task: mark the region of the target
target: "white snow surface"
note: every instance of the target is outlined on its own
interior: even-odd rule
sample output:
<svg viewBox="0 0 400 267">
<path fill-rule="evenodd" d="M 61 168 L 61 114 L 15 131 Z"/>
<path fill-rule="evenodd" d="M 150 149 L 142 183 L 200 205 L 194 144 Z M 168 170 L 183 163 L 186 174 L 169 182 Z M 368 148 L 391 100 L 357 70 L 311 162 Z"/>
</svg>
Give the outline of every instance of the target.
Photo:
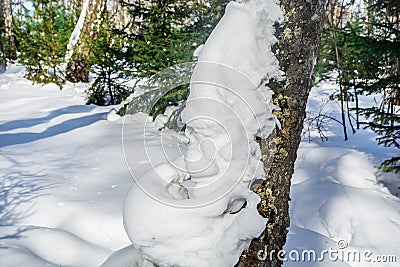
<svg viewBox="0 0 400 267">
<path fill-rule="evenodd" d="M 254 135 L 268 136 L 274 123 L 270 116 L 269 90 L 259 85 L 265 74 L 278 75 L 274 58 L 265 50 L 265 57 L 255 58 L 234 41 L 249 34 L 257 35 L 257 40 L 245 38 L 243 42 L 254 50 L 260 42 L 274 42 L 270 29 L 259 28 L 253 12 L 267 12 L 271 21 L 279 19 L 272 5 L 261 7 L 252 2 L 230 4 L 226 16 L 199 53 L 200 63 L 192 79 L 192 91 L 183 117 L 188 126 L 183 134 L 167 130 L 159 131 L 159 125 L 142 113 L 119 118 L 114 107 L 99 107 L 85 104 L 83 93 L 88 84 L 67 84 L 61 92 L 56 85 L 35 85 L 23 78 L 24 67 L 10 65 L 5 73 L 0 74 L 0 266 L 129 266 L 146 267 L 153 266 L 149 259 L 163 266 L 233 266 L 251 238 L 259 234 L 266 222 L 255 211 L 259 198 L 248 189 L 252 179 L 262 177 L 258 148 L 253 141 Z M 374 132 L 361 128 L 345 142 L 339 125 L 330 120 L 326 125 L 329 141 L 321 142 L 315 130 L 310 133 L 312 141 L 304 140 L 300 146 L 292 183 L 290 209 L 291 223 L 285 252 L 314 250 L 318 257 L 323 250 L 371 252 L 369 260 L 362 257 L 359 261 L 349 260 L 341 254 L 335 262 L 327 255 L 320 261 L 288 259 L 283 266 L 397 266 L 400 259 L 400 179 L 398 175 L 378 172 L 374 167 L 387 158 L 398 154 L 397 150 L 376 145 Z M 339 106 L 328 97 L 337 87 L 325 82 L 311 91 L 307 109 L 311 116 L 322 107 L 332 116 L 339 118 Z M 374 103 L 377 96 L 360 97 L 360 105 L 366 107 Z M 395 255 L 397 263 L 377 262 L 379 256 Z M 216 57 L 219 43 L 227 57 Z M 230 35 L 227 29 L 234 22 L 235 33 Z M 241 60 L 227 56 L 235 50 Z M 347 244 L 346 248 L 340 250 L 337 244 Z M 243 208 L 244 199 L 248 204 Z"/>
<path fill-rule="evenodd" d="M 376 134 L 369 129 L 360 129 L 352 136 L 349 129 L 349 141 L 344 141 L 342 128 L 337 122 L 330 120 L 325 123 L 329 140 L 322 143 L 316 130 L 310 131 L 311 141 L 304 140 L 300 146 L 292 180 L 290 210 L 291 222 L 287 242 L 284 249 L 288 254 L 292 251 L 303 252 L 309 250 L 314 251 L 317 258 L 321 258 L 324 252 L 331 250 L 335 253 L 331 260 L 326 253 L 323 260 L 309 261 L 293 260 L 288 257 L 285 266 L 398 266 L 400 259 L 400 178 L 399 174 L 379 172 L 374 166 L 379 165 L 382 161 L 398 154 L 398 149 L 384 147 L 377 144 Z M 308 117 L 312 117 L 321 112 L 340 119 L 340 111 L 339 104 L 335 101 L 329 100 L 329 95 L 338 90 L 338 86 L 322 81 L 318 86 L 312 89 L 307 105 Z M 380 99 L 379 95 L 359 96 L 361 107 L 368 107 L 375 104 Z M 346 121 L 348 128 L 350 121 Z M 338 247 L 345 244 L 345 248 Z"/>
<path fill-rule="evenodd" d="M 0 266 L 100 266 L 151 266 L 139 251 L 133 247 L 123 228 L 122 213 L 124 200 L 133 182 L 124 161 L 121 139 L 123 119 L 107 121 L 107 116 L 113 107 L 85 106 L 82 92 L 88 85 L 68 85 L 61 91 L 55 86 L 34 85 L 23 78 L 23 68 L 13 65 L 4 74 L 0 74 Z M 335 249 L 340 238 L 347 241 L 350 249 L 362 252 L 369 250 L 374 252 L 373 256 L 384 255 L 395 255 L 398 263 L 387 263 L 331 261 L 327 258 L 322 262 L 296 261 L 288 259 L 284 266 L 397 266 L 400 258 L 400 220 L 399 175 L 378 172 L 373 166 L 397 152 L 393 149 L 377 146 L 374 132 L 361 129 L 345 143 L 341 134 L 340 126 L 331 121 L 327 126 L 329 140 L 322 143 L 313 131 L 311 144 L 306 139 L 301 143 L 292 184 L 290 205 L 291 225 L 285 250 L 289 252 L 294 249 L 300 252 L 311 249 L 319 252 L 331 248 Z M 126 118 L 125 124 L 129 147 L 137 147 L 126 154 L 136 175 L 141 176 L 148 172 L 152 167 L 143 145 L 145 135 L 151 155 L 160 155 L 160 162 L 169 147 L 160 145 L 161 132 L 150 123 L 143 134 L 143 125 L 147 117 L 143 113 Z M 327 101 L 326 110 L 339 119 L 339 107 L 335 101 L 329 101 L 329 95 L 338 87 L 327 84 L 312 89 L 308 104 L 309 113 L 317 112 L 321 104 Z M 361 105 L 367 106 L 375 101 L 373 96 L 361 98 Z M 172 133 L 164 136 L 164 143 L 176 140 Z M 153 231 L 157 232 L 167 221 L 163 219 Z M 153 212 L 149 206 L 146 211 L 150 216 Z M 212 225 L 208 231 L 215 231 Z"/>
<path fill-rule="evenodd" d="M 162 143 L 168 150 L 167 155 L 172 155 L 161 162 L 150 159 L 155 167 L 140 176 L 134 175 L 136 183 L 129 192 L 124 205 L 124 227 L 134 246 L 149 260 L 160 266 L 233 266 L 252 239 L 258 237 L 265 228 L 266 220 L 257 213 L 257 205 L 260 200 L 257 194 L 250 190 L 251 183 L 256 179 L 262 179 L 264 175 L 260 149 L 255 139 L 256 136 L 269 136 L 276 125 L 272 112 L 272 91 L 261 82 L 266 77 L 280 76 L 277 60 L 271 50 L 276 40 L 274 36 L 274 23 L 283 19 L 279 6 L 272 0 L 262 1 L 253 0 L 245 3 L 232 2 L 228 4 L 225 14 L 208 39 L 198 56 L 198 60 L 191 79 L 190 94 L 181 118 L 186 125 L 185 133 L 180 135 L 175 143 Z M 170 134 L 167 130 L 161 134 Z"/>
<path fill-rule="evenodd" d="M 131 184 L 129 173 L 126 169 L 121 146 L 121 137 L 122 120 L 106 121 L 110 107 L 101 107 L 83 105 L 85 101 L 81 95 L 83 90 L 87 88 L 87 84 L 67 85 L 61 92 L 58 86 L 50 84 L 45 86 L 35 85 L 23 78 L 23 68 L 12 65 L 0 78 L 0 233 L 0 266 L 43 266 L 47 265 L 61 266 L 99 266 L 113 251 L 130 244 L 122 224 L 122 212 L 123 198 Z"/>
</svg>

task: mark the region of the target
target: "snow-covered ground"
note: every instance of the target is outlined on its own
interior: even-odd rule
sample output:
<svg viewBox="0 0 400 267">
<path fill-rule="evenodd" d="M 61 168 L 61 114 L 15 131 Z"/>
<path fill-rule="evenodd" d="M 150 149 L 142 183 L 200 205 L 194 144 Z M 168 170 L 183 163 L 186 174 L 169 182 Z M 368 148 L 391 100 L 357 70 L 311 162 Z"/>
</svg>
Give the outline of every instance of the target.
<svg viewBox="0 0 400 267">
<path fill-rule="evenodd" d="M 260 149 L 255 140 L 255 136 L 268 137 L 274 130 L 275 120 L 272 114 L 272 92 L 263 81 L 281 75 L 278 62 L 271 49 L 276 41 L 274 34 L 276 22 L 282 22 L 283 16 L 275 0 L 234 1 L 228 5 L 225 14 L 202 48 L 196 50 L 197 63 L 191 77 L 190 95 L 180 116 L 185 125 L 179 133 L 166 129 L 160 131 L 160 123 L 167 118 L 161 116 L 154 122 L 143 112 L 119 118 L 114 107 L 86 106 L 83 93 L 88 84 L 66 85 L 62 91 L 55 85 L 33 85 L 23 78 L 23 68 L 12 64 L 0 79 L 0 266 L 154 266 L 188 266 L 233 266 L 241 253 L 264 228 L 266 220 L 257 213 L 256 206 L 260 199 L 250 188 L 253 181 L 264 177 Z M 284 259 L 286 266 L 395 266 L 399 261 L 400 234 L 399 175 L 379 173 L 373 166 L 398 153 L 395 149 L 377 146 L 373 131 L 360 130 L 344 143 L 340 125 L 332 119 L 324 122 L 328 142 L 321 142 L 315 129 L 311 129 L 300 146 L 292 185 L 290 209 L 291 225 L 285 251 L 273 252 Z M 336 87 L 322 82 L 310 95 L 308 110 L 311 117 L 322 111 L 338 119 L 338 104 L 328 99 Z M 370 106 L 374 97 L 361 97 L 361 106 Z"/>
<path fill-rule="evenodd" d="M 108 121 L 107 117 L 112 118 L 109 107 L 105 108 L 84 105 L 83 90 L 87 85 L 67 86 L 61 91 L 54 85 L 39 86 L 24 79 L 21 70 L 13 66 L 0 76 L 0 213 L 1 234 L 0 241 L 0 266 L 42 266 L 46 263 L 67 266 L 98 266 L 115 250 L 130 244 L 122 224 L 122 208 L 124 197 L 131 186 L 132 181 L 125 165 L 121 146 L 122 120 Z"/>
<path fill-rule="evenodd" d="M 33 85 L 22 77 L 22 69 L 12 65 L 6 73 L 0 75 L 0 266 L 42 266 L 46 265 L 65 266 L 99 266 L 114 252 L 126 247 L 107 261 L 119 267 L 131 259 L 138 261 L 137 266 L 142 266 L 128 238 L 123 227 L 122 215 L 124 199 L 133 182 L 124 160 L 122 142 L 123 118 L 117 118 L 111 107 L 84 106 L 83 91 L 87 85 L 67 85 L 61 92 L 56 85 Z M 288 261 L 285 266 L 368 266 L 373 266 L 372 261 L 377 256 L 393 255 L 397 257 L 397 263 L 381 263 L 375 266 L 397 266 L 400 259 L 400 201 L 394 194 L 399 194 L 399 177 L 393 174 L 382 174 L 372 167 L 397 151 L 376 145 L 374 133 L 368 130 L 360 130 L 345 143 L 342 138 L 339 125 L 332 121 L 327 124 L 329 141 L 322 143 L 315 132 L 311 133 L 312 140 L 309 144 L 306 137 L 301 144 L 292 183 L 290 210 L 291 224 L 288 241 L 285 247 Z M 309 112 L 318 111 L 321 103 L 328 100 L 334 87 L 324 82 L 321 87 L 312 89 L 308 106 Z M 145 116 L 136 115 L 129 122 L 131 144 L 143 142 L 143 124 Z M 137 173 L 145 173 L 150 167 L 146 153 L 138 148 L 137 152 L 130 155 Z M 156 151 L 162 147 L 157 144 L 160 132 L 148 126 L 146 134 L 151 143 L 150 148 Z M 316 251 L 318 259 L 314 262 L 294 261 L 298 252 L 300 256 L 305 249 Z M 367 254 L 372 262 L 364 262 L 362 253 L 360 262 L 346 260 L 345 251 L 353 251 Z M 338 250 L 339 261 L 331 261 L 327 253 L 323 262 L 317 262 L 322 250 Z M 339 109 L 335 102 L 331 101 L 324 107 L 334 115 Z M 373 97 L 363 97 L 364 105 Z M 339 250 L 337 242 L 347 248 Z M 391 194 L 385 186 L 391 186 Z"/>
<path fill-rule="evenodd" d="M 285 251 L 292 254 L 285 266 L 304 266 L 304 261 L 309 266 L 366 266 L 398 266 L 400 259 L 400 198 L 400 178 L 398 174 L 380 172 L 374 166 L 378 165 L 384 160 L 399 153 L 394 149 L 377 145 L 375 133 L 368 129 L 360 129 L 353 135 L 349 132 L 349 140 L 344 142 L 342 126 L 333 120 L 327 120 L 325 124 L 328 141 L 322 142 L 316 130 L 310 132 L 312 142 L 308 142 L 308 132 L 299 148 L 295 171 L 292 181 L 290 209 L 291 225 Z M 307 106 L 308 116 L 312 117 L 320 113 L 322 106 L 322 112 L 339 120 L 340 112 L 339 104 L 335 101 L 329 100 L 329 96 L 336 91 L 338 87 L 326 82 L 321 82 L 318 86 L 312 89 Z M 378 101 L 380 96 L 360 96 L 360 107 L 368 107 Z M 307 250 L 315 250 L 317 260 L 312 263 L 302 260 L 301 252 L 307 260 Z M 324 255 L 324 250 L 332 252 L 332 257 L 328 253 Z M 324 262 L 318 262 L 318 258 L 324 258 Z M 296 256 L 299 251 L 300 257 Z"/>
<path fill-rule="evenodd" d="M 249 189 L 254 181 L 265 176 L 260 158 L 261 152 L 255 137 L 268 137 L 273 131 L 276 123 L 272 113 L 272 92 L 263 81 L 281 75 L 278 62 L 273 53 L 275 23 L 283 20 L 281 10 L 274 0 L 255 0 L 229 3 L 224 15 L 200 51 L 196 51 L 198 61 L 191 76 L 190 95 L 180 116 L 185 126 L 179 133 L 167 129 L 159 130 L 164 117 L 152 121 L 145 113 L 139 113 L 119 118 L 112 107 L 85 106 L 82 94 L 87 85 L 67 85 L 62 92 L 56 85 L 32 85 L 22 77 L 24 69 L 13 65 L 0 78 L 0 147 L 1 157 L 0 212 L 0 246 L 1 266 L 40 266 L 45 265 L 82 266 L 153 266 L 150 261 L 157 266 L 233 266 L 244 249 L 263 231 L 267 218 L 260 217 L 256 208 L 260 198 Z M 301 146 L 293 180 L 291 211 L 292 222 L 287 245 L 288 265 L 327 265 L 362 266 L 375 259 L 396 260 L 399 245 L 399 219 L 398 176 L 380 175 L 372 166 L 397 151 L 376 146 L 373 133 L 363 130 L 344 143 L 340 136 L 340 126 L 329 120 L 325 126 L 330 142 L 320 144 L 314 130 L 308 136 L 316 141 Z M 333 90 L 323 83 L 321 88 L 314 90 L 308 106 L 310 114 L 317 111 Z M 334 101 L 324 104 L 324 111 L 335 117 L 338 109 Z M 343 254 L 348 251 L 369 254 L 352 259 Z M 325 250 L 330 258 L 323 258 Z M 309 258 L 304 258 L 305 248 Z M 371 98 L 361 99 L 370 103 Z M 332 256 L 332 251 L 341 254 Z"/>
</svg>

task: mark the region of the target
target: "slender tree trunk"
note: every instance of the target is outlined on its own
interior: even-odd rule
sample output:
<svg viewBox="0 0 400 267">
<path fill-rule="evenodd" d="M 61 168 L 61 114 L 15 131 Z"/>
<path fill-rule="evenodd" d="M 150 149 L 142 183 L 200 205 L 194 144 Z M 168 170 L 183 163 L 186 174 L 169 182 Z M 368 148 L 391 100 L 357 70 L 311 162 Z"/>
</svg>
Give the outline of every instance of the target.
<svg viewBox="0 0 400 267">
<path fill-rule="evenodd" d="M 277 117 L 281 124 L 281 128 L 277 130 L 273 143 L 269 140 L 260 140 L 260 144 L 265 168 L 267 175 L 266 179 L 256 190 L 262 199 L 259 208 L 260 214 L 269 219 L 266 228 L 260 237 L 252 242 L 247 252 L 242 255 L 237 266 L 243 267 L 256 266 L 280 267 L 282 262 L 277 256 L 278 251 L 282 249 L 286 241 L 287 233 L 290 222 L 289 215 L 289 207 L 291 178 L 294 171 L 294 164 L 297 157 L 297 150 L 300 142 L 304 119 L 306 114 L 305 110 L 308 96 L 312 85 L 315 59 L 319 51 L 324 13 L 324 0 L 280 0 L 285 16 L 285 32 L 292 32 L 290 36 L 281 34 L 278 38 L 277 56 L 280 61 L 281 68 L 286 74 L 286 80 L 282 82 L 269 82 L 275 93 L 275 104 L 280 107 Z"/>
<path fill-rule="evenodd" d="M 349 123 L 350 126 L 352 131 L 352 134 L 355 134 L 356 132 L 356 131 L 353 124 L 352 119 L 351 113 L 349 105 L 349 101 L 347 99 L 346 104 L 347 116 Z"/>
<path fill-rule="evenodd" d="M 393 87 L 390 92 L 389 102 L 390 104 L 390 108 L 389 112 L 388 112 L 391 119 L 390 118 L 390 123 L 391 129 L 394 129 L 395 123 L 395 118 L 394 120 L 395 112 L 395 108 L 394 110 L 395 102 L 395 90 Z"/>
<path fill-rule="evenodd" d="M 67 65 L 66 75 L 68 80 L 72 82 L 88 82 L 89 78 L 89 72 L 91 65 L 91 55 L 90 42 L 96 39 L 98 35 L 99 31 L 99 27 L 102 22 L 102 14 L 105 7 L 105 0 L 89 0 L 89 5 L 86 11 L 84 23 L 79 36 L 79 40 L 77 44 L 74 48 L 73 54 Z"/>
<path fill-rule="evenodd" d="M 346 106 L 347 116 L 349 123 L 350 126 L 352 130 L 352 134 L 355 134 L 356 132 L 353 125 L 351 115 L 349 104 L 348 90 L 348 87 L 346 86 L 344 91 L 345 95 Z"/>
<path fill-rule="evenodd" d="M 345 96 L 342 83 L 342 72 L 343 70 L 341 69 L 340 58 L 338 48 L 336 42 L 335 43 L 335 51 L 336 61 L 338 71 L 339 79 L 339 91 L 340 95 L 339 98 L 341 110 L 342 128 L 343 126 L 344 140 L 347 141 L 348 139 L 346 125 L 346 121 L 344 107 L 344 98 L 347 97 L 347 93 L 346 96 Z M 336 38 L 335 34 L 335 30 L 334 33 L 333 39 L 334 38 Z"/>
<path fill-rule="evenodd" d="M 11 4 L 10 0 L 4 0 L 3 4 L 4 4 L 3 10 L 4 14 L 4 28 L 5 38 L 7 43 L 5 53 L 6 58 L 11 59 L 16 59 L 16 50 L 13 32 L 12 27 L 12 15 Z"/>
<path fill-rule="evenodd" d="M 359 102 L 357 89 L 355 85 L 356 85 L 354 76 L 353 78 L 354 93 L 355 97 L 356 113 L 356 125 L 357 129 L 360 129 L 359 114 Z"/>
<path fill-rule="evenodd" d="M 342 124 L 344 136 L 344 140 L 347 141 L 348 139 L 346 123 L 345 111 L 344 102 L 344 96 L 345 98 L 343 87 L 341 84 L 341 82 L 339 82 L 340 94 L 340 100 L 341 114 Z"/>
</svg>

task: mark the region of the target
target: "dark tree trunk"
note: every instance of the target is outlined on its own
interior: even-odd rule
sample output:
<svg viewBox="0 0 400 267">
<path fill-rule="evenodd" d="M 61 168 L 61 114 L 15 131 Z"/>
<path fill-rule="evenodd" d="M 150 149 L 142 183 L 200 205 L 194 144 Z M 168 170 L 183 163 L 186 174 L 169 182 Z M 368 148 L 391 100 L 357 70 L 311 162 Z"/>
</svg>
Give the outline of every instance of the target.
<svg viewBox="0 0 400 267">
<path fill-rule="evenodd" d="M 340 99 L 341 115 L 342 125 L 344 137 L 344 140 L 347 141 L 348 139 L 346 123 L 345 112 L 344 101 L 346 100 L 343 98 L 347 97 L 344 92 L 343 87 L 341 84 L 340 80 L 339 82 L 340 94 Z M 340 73 L 340 70 L 339 71 Z M 340 74 L 339 75 L 340 77 Z"/>
<path fill-rule="evenodd" d="M 360 129 L 359 112 L 359 105 L 358 92 L 356 86 L 355 80 L 353 76 L 354 95 L 355 95 L 356 112 L 356 125 L 357 129 Z"/>
<path fill-rule="evenodd" d="M 260 144 L 267 178 L 256 190 L 262 200 L 259 206 L 259 213 L 269 219 L 264 232 L 258 239 L 253 240 L 248 251 L 242 255 L 237 265 L 241 267 L 258 266 L 267 266 L 274 267 L 281 266 L 282 261 L 278 259 L 277 254 L 284 246 L 290 221 L 289 216 L 289 207 L 291 178 L 294 171 L 294 165 L 297 155 L 297 150 L 300 142 L 307 100 L 312 85 L 314 62 L 319 51 L 324 13 L 324 1 L 318 0 L 281 0 L 281 6 L 285 16 L 285 23 L 282 33 L 278 37 L 277 56 L 281 64 L 281 68 L 286 74 L 286 79 L 283 83 L 271 82 L 270 84 L 275 93 L 275 103 L 281 110 L 276 114 L 281 124 L 281 128 L 277 130 L 276 135 L 273 139 L 275 144 L 275 152 L 271 154 L 271 140 L 261 140 Z M 266 260 L 259 260 L 260 256 Z M 271 255 L 271 250 L 276 253 Z M 270 165 L 272 156 L 272 165 Z"/>
<path fill-rule="evenodd" d="M 79 82 L 88 82 L 89 80 L 89 72 L 91 65 L 90 61 L 82 57 L 79 60 L 76 55 L 74 59 L 69 61 L 67 66 L 66 73 L 66 77 L 68 81 L 76 83 Z"/>
<path fill-rule="evenodd" d="M 13 20 L 10 0 L 4 0 L 3 2 L 4 22 L 4 28 L 5 38 L 7 43 L 6 44 L 5 54 L 6 58 L 14 60 L 16 59 L 16 50 L 14 36 L 12 28 L 12 20 Z"/>
</svg>

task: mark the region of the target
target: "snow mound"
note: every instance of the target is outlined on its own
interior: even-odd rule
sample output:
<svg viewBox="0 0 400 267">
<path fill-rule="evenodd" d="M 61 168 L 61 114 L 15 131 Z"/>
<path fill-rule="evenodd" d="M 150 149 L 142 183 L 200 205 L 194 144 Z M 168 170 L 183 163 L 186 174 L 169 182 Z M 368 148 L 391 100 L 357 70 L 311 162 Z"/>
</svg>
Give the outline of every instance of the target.
<svg viewBox="0 0 400 267">
<path fill-rule="evenodd" d="M 272 114 L 272 91 L 264 84 L 271 78 L 279 75 L 278 62 L 271 49 L 276 40 L 274 36 L 274 23 L 282 21 L 281 10 L 274 0 L 263 1 L 254 0 L 243 3 L 232 2 L 228 4 L 225 14 L 201 50 L 196 52 L 199 58 L 191 78 L 190 94 L 181 116 L 186 126 L 184 133 L 174 133 L 166 129 L 159 133 L 149 132 L 146 128 L 154 128 L 155 124 L 148 120 L 144 126 L 145 134 L 144 150 L 153 167 L 146 172 L 135 176 L 135 169 L 131 168 L 136 183 L 126 197 L 123 216 L 125 229 L 135 248 L 139 249 L 145 258 L 161 266 L 233 266 L 244 249 L 264 230 L 266 220 L 259 215 L 256 208 L 260 198 L 249 189 L 254 179 L 262 179 L 264 175 L 260 149 L 255 140 L 255 136 L 268 137 L 275 128 L 275 120 Z M 156 138 L 162 139 L 163 155 L 152 153 Z M 130 157 L 128 151 L 126 163 L 136 165 Z"/>
<path fill-rule="evenodd" d="M 26 250 L 29 251 L 32 258 L 37 258 L 38 262 L 41 260 L 47 263 L 50 263 L 59 266 L 90 266 L 99 265 L 106 259 L 109 254 L 109 251 L 101 247 L 88 242 L 64 230 L 42 227 L 27 227 L 23 230 L 23 238 L 19 241 L 15 243 L 16 247 L 22 247 Z M 11 234 L 15 233 L 14 227 L 3 227 L 2 231 L 5 233 L 10 232 Z M 85 251 L 85 257 L 81 257 L 81 251 Z"/>
<path fill-rule="evenodd" d="M 375 259 L 376 255 L 395 255 L 399 256 L 398 249 L 400 243 L 399 234 L 400 210 L 399 199 L 391 194 L 377 182 L 376 175 L 377 171 L 364 153 L 352 149 L 337 147 L 320 147 L 314 144 L 306 144 L 302 143 L 298 152 L 298 160 L 296 165 L 291 192 L 292 201 L 290 206 L 291 225 L 287 243 L 284 248 L 287 252 L 294 249 L 300 252 L 312 248 L 319 256 L 323 250 L 334 249 L 341 251 L 371 252 L 371 259 Z M 370 266 L 365 259 L 361 257 L 361 262 L 344 258 L 339 259 L 344 266 Z M 323 262 L 314 266 L 325 266 L 335 263 L 326 258 Z M 284 266 L 303 266 L 301 262 L 289 262 Z M 345 242 L 346 248 L 338 248 L 337 242 Z M 309 240 L 316 242 L 310 244 Z"/>
<path fill-rule="evenodd" d="M 140 252 L 131 245 L 124 248 L 113 253 L 100 267 L 118 267 L 116 266 L 123 267 L 154 267 L 154 265 L 144 259 L 143 258 Z"/>
</svg>

